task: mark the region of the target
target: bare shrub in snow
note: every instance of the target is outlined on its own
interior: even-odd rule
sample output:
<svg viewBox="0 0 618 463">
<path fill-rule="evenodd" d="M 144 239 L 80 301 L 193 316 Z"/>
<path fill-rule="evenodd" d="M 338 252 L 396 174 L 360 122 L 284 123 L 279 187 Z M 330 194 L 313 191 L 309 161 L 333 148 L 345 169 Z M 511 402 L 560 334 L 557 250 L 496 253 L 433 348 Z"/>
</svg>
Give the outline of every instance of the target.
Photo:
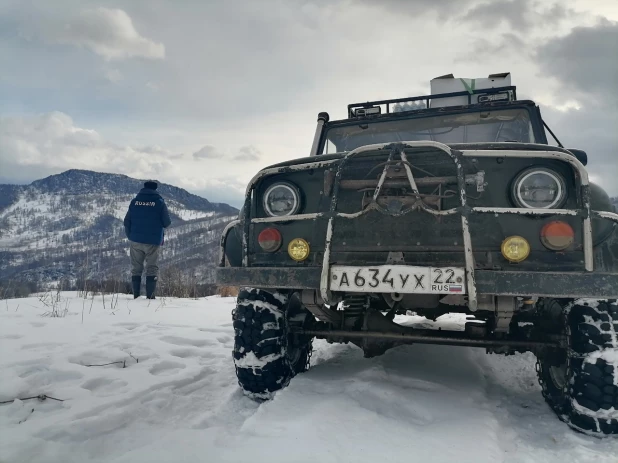
<svg viewBox="0 0 618 463">
<path fill-rule="evenodd" d="M 0 280 L 0 300 L 5 299 L 23 298 L 40 291 L 39 284 L 35 281 L 26 281 L 4 280 Z"/>
<path fill-rule="evenodd" d="M 215 285 L 198 283 L 198 278 L 192 271 L 183 271 L 180 267 L 172 266 L 166 266 L 159 274 L 157 291 L 157 295 L 168 297 L 187 298 L 198 298 L 216 294 L 217 289 Z"/>
<path fill-rule="evenodd" d="M 39 296 L 39 300 L 48 310 L 41 315 L 45 317 L 62 318 L 68 314 L 68 309 L 70 302 L 68 298 L 63 298 L 61 295 L 61 288 L 60 284 L 55 291 L 48 291 Z"/>
</svg>

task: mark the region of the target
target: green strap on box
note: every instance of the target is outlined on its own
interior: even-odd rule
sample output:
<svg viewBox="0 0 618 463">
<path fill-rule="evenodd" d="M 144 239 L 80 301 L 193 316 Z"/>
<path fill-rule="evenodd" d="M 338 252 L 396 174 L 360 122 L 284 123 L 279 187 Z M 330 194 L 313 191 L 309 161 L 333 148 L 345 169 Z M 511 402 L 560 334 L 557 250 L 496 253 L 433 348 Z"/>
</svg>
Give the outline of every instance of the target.
<svg viewBox="0 0 618 463">
<path fill-rule="evenodd" d="M 469 85 L 463 78 L 459 78 L 462 83 L 464 87 L 471 95 L 474 93 L 475 87 L 475 79 L 471 79 L 470 78 L 471 82 Z"/>
</svg>

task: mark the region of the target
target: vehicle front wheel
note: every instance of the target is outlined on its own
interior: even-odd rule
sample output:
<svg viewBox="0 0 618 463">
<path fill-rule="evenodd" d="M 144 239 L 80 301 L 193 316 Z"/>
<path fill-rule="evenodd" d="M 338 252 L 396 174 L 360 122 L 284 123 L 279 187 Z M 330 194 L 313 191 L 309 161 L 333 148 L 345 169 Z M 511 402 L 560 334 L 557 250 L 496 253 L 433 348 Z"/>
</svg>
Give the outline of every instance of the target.
<svg viewBox="0 0 618 463">
<path fill-rule="evenodd" d="M 235 334 L 235 342 L 233 355 L 238 381 L 245 394 L 253 398 L 265 400 L 271 399 L 276 391 L 286 387 L 294 376 L 308 369 L 312 346 L 312 338 L 290 334 L 289 326 L 293 324 L 308 328 L 314 320 L 313 316 L 300 302 L 297 296 L 251 288 L 242 288 L 239 294 L 236 307 L 233 312 L 233 323 Z"/>
<path fill-rule="evenodd" d="M 618 434 L 618 303 L 606 300 L 579 299 L 564 308 L 564 315 L 555 320 L 561 319 L 561 332 L 566 334 L 569 342 L 568 349 L 559 351 L 548 351 L 538 357 L 537 369 L 544 396 L 548 403 L 561 419 L 575 429 L 589 434 L 604 435 Z"/>
</svg>

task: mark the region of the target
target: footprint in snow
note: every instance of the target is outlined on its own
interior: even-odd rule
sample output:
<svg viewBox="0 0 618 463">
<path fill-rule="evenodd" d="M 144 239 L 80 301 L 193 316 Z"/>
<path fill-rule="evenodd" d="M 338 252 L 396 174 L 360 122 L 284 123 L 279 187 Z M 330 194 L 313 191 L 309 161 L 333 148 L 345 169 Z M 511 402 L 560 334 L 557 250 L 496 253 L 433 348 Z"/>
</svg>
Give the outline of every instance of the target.
<svg viewBox="0 0 618 463">
<path fill-rule="evenodd" d="M 60 347 L 66 345 L 65 343 L 49 342 L 45 342 L 43 343 L 38 343 L 26 344 L 22 346 L 22 349 L 29 350 L 48 350 L 51 348 L 55 348 Z"/>
<path fill-rule="evenodd" d="M 23 360 L 21 361 L 13 362 L 9 365 L 19 368 L 18 369 L 29 366 L 42 365 L 46 366 L 47 365 L 51 365 L 51 360 L 48 358 L 37 358 L 35 359 Z"/>
<path fill-rule="evenodd" d="M 73 371 L 64 371 L 51 368 L 46 364 L 36 364 L 24 365 L 24 368 L 18 369 L 18 376 L 30 383 L 39 386 L 47 385 L 59 382 L 81 379 L 84 374 Z"/>
<path fill-rule="evenodd" d="M 47 325 L 46 323 L 42 322 L 30 322 L 31 326 L 36 327 L 43 327 Z"/>
<path fill-rule="evenodd" d="M 196 349 L 190 348 L 182 348 L 178 349 L 174 349 L 170 350 L 170 355 L 181 358 L 187 358 L 200 356 L 200 351 Z"/>
<path fill-rule="evenodd" d="M 177 336 L 165 336 L 160 338 L 161 341 L 171 344 L 181 346 L 185 346 L 202 347 L 215 345 L 216 344 L 212 341 L 204 339 L 193 339 L 185 338 Z"/>
<path fill-rule="evenodd" d="M 213 333 L 229 333 L 230 331 L 230 329 L 222 328 L 198 328 L 198 331 L 202 332 Z M 232 326 L 232 324 L 229 324 L 229 326 Z M 220 325 L 223 326 L 225 325 Z"/>
<path fill-rule="evenodd" d="M 126 381 L 122 380 L 103 377 L 97 377 L 99 378 L 94 378 L 87 381 L 82 384 L 81 388 L 91 391 L 95 395 L 103 397 L 113 395 L 129 384 Z"/>
<path fill-rule="evenodd" d="M 164 331 L 169 330 L 169 326 L 165 325 L 153 324 L 149 324 L 151 325 L 147 325 L 147 329 L 155 331 Z"/>
<path fill-rule="evenodd" d="M 151 367 L 149 371 L 152 375 L 159 376 L 165 376 L 172 375 L 185 368 L 185 365 L 182 363 L 171 361 L 163 361 L 158 363 Z"/>
<path fill-rule="evenodd" d="M 14 334 L 8 334 L 0 337 L 0 339 L 6 339 L 15 340 L 19 339 L 23 337 L 22 335 Z"/>
<path fill-rule="evenodd" d="M 142 325 L 135 323 L 125 322 L 123 323 L 119 323 L 112 325 L 115 326 L 122 327 L 126 329 L 127 330 L 131 331 L 137 328 Z"/>
</svg>

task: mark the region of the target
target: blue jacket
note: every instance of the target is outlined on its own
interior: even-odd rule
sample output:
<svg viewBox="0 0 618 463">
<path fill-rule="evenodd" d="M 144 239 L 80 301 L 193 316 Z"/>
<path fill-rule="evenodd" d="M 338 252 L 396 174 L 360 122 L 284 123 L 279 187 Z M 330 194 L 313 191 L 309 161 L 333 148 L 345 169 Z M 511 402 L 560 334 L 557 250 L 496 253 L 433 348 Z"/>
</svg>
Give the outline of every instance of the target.
<svg viewBox="0 0 618 463">
<path fill-rule="evenodd" d="M 125 233 L 128 239 L 133 242 L 156 245 L 163 244 L 164 231 L 171 223 L 167 207 L 163 199 L 155 190 L 143 188 L 131 202 L 124 220 Z"/>
</svg>

